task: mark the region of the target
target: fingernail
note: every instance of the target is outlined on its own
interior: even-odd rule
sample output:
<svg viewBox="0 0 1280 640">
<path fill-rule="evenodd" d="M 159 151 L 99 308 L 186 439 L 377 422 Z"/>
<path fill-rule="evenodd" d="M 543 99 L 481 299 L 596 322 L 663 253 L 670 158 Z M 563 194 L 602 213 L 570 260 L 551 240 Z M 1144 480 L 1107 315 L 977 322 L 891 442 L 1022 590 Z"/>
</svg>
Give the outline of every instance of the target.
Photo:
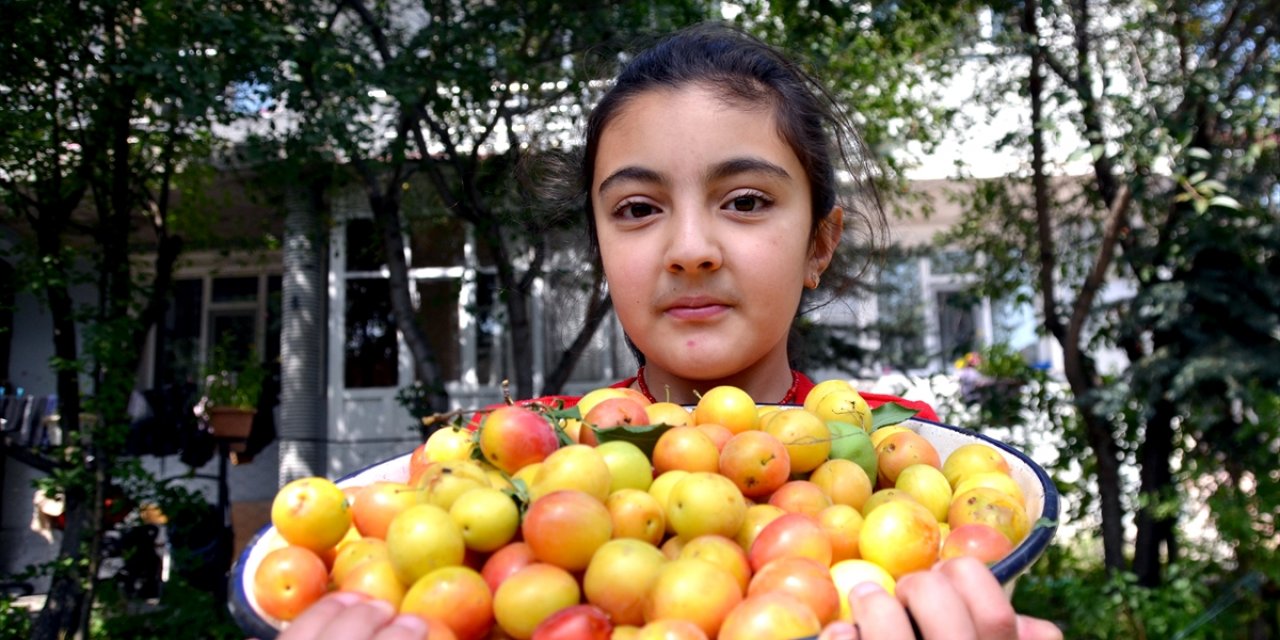
<svg viewBox="0 0 1280 640">
<path fill-rule="evenodd" d="M 417 616 L 410 614 L 403 614 L 396 617 L 393 621 L 391 626 L 396 627 L 419 634 L 425 633 L 428 629 L 426 622 Z"/>
<path fill-rule="evenodd" d="M 376 599 L 372 599 L 368 603 L 383 613 L 389 618 L 397 613 L 396 608 L 390 603 L 384 600 Z"/>
<path fill-rule="evenodd" d="M 879 593 L 887 593 L 882 586 L 874 582 L 863 582 L 855 585 L 850 592 L 852 596 L 860 598 Z"/>
<path fill-rule="evenodd" d="M 346 591 L 339 591 L 328 596 L 341 604 L 349 606 L 365 600 L 366 599 L 362 594 Z"/>
</svg>

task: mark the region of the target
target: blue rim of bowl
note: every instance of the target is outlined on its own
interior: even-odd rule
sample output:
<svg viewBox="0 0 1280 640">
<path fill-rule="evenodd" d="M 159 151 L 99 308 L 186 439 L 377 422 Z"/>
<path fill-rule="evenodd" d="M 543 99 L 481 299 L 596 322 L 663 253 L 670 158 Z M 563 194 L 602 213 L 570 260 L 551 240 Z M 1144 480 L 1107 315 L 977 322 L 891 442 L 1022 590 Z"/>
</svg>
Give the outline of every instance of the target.
<svg viewBox="0 0 1280 640">
<path fill-rule="evenodd" d="M 1044 492 L 1044 500 L 1039 521 L 1032 524 L 1032 532 L 1009 555 L 992 565 L 991 571 L 1001 584 L 1006 584 L 1026 571 L 1046 550 L 1057 530 L 1059 514 L 1059 492 L 1045 470 L 1024 453 L 1010 445 L 978 432 L 921 418 L 915 417 L 908 420 L 924 423 L 980 440 L 1016 457 L 1026 464 L 1035 474 Z M 272 526 L 268 524 L 261 528 L 247 544 L 238 557 L 229 575 L 230 593 L 228 608 L 236 622 L 247 635 L 262 640 L 273 640 L 280 631 L 260 617 L 249 603 L 245 588 L 243 569 L 253 548 Z M 340 483 L 369 469 L 407 454 L 400 454 L 346 475 L 339 479 Z M 812 640 L 815 636 L 798 640 Z"/>
<path fill-rule="evenodd" d="M 243 567 L 247 564 L 249 556 L 257 544 L 272 528 L 271 523 L 260 528 L 244 547 L 234 563 L 228 576 L 229 592 L 227 607 L 233 618 L 247 637 L 263 640 L 272 640 L 281 632 L 260 616 L 250 603 L 246 589 L 246 578 L 243 574 Z M 340 484 L 370 469 L 411 454 L 402 453 L 385 459 L 343 476 L 335 482 Z"/>
<path fill-rule="evenodd" d="M 229 574 L 229 586 L 228 609 L 235 621 L 247 637 L 262 640 L 272 640 L 281 632 L 261 617 L 250 604 L 246 590 L 246 578 L 243 574 L 243 568 L 256 545 L 273 526 L 267 523 L 249 541 L 239 555 Z"/>
<path fill-rule="evenodd" d="M 1035 474 L 1044 493 L 1044 498 L 1039 520 L 1031 524 L 1031 532 L 1010 554 L 990 567 L 1000 584 L 1006 584 L 1026 571 L 1046 550 L 1057 530 L 1059 517 L 1060 497 L 1056 485 L 1042 467 L 1023 452 L 1010 445 L 978 432 L 921 418 L 912 418 L 914 420 L 980 440 L 1014 456 L 1027 465 Z"/>
</svg>

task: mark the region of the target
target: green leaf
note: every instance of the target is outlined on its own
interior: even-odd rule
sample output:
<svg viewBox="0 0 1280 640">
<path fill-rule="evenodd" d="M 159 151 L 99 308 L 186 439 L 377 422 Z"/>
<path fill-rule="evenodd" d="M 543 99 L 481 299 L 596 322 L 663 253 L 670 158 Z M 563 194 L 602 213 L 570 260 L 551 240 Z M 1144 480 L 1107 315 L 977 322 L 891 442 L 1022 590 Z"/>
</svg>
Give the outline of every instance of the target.
<svg viewBox="0 0 1280 640">
<path fill-rule="evenodd" d="M 1209 160 L 1212 156 L 1208 150 L 1198 147 L 1191 147 L 1186 149 L 1186 155 L 1193 158 L 1204 160 Z"/>
<path fill-rule="evenodd" d="M 507 476 L 512 486 L 512 490 L 504 490 L 516 503 L 522 517 L 527 510 L 529 505 L 532 501 L 530 495 L 529 488 L 523 479 Z"/>
<path fill-rule="evenodd" d="M 1241 209 L 1241 204 L 1234 198 L 1228 195 L 1216 195 L 1207 202 L 1211 206 L 1215 206 L 1237 210 Z"/>
<path fill-rule="evenodd" d="M 579 409 L 576 405 L 567 409 L 558 407 L 545 411 L 546 416 L 554 420 L 567 420 L 565 419 L 581 420 L 582 416 Z"/>
<path fill-rule="evenodd" d="M 590 427 L 596 435 L 598 442 L 602 443 L 612 441 L 627 441 L 639 447 L 647 456 L 651 457 L 657 440 L 674 426 L 666 424 L 658 424 L 654 425 L 642 425 L 622 426 L 605 429 L 598 429 L 594 427 Z"/>
<path fill-rule="evenodd" d="M 909 408 L 897 403 L 889 402 L 871 410 L 872 418 L 872 431 L 887 426 L 895 425 L 913 417 L 919 413 L 918 410 Z"/>
<path fill-rule="evenodd" d="M 1054 520 L 1044 517 L 1042 517 L 1033 524 L 1032 530 L 1044 528 L 1054 528 L 1058 526 L 1058 522 Z"/>
</svg>

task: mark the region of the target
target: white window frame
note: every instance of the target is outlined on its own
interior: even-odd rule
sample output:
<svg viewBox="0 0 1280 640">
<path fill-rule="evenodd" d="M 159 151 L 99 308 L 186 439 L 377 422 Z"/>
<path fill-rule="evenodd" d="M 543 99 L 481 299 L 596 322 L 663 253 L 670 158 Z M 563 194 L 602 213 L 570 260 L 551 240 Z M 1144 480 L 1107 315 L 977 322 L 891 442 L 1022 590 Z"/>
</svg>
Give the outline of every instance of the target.
<svg viewBox="0 0 1280 640">
<path fill-rule="evenodd" d="M 188 257 L 187 263 L 174 271 L 172 278 L 174 282 L 181 280 L 200 280 L 202 284 L 198 360 L 201 366 L 209 364 L 213 345 L 209 342 L 213 315 L 217 311 L 252 311 L 254 319 L 254 349 L 260 354 L 265 352 L 268 326 L 268 314 L 269 278 L 283 276 L 282 258 L 278 252 L 264 252 L 252 257 L 240 257 L 237 265 L 230 267 L 225 266 L 227 262 L 237 262 L 236 255 L 229 259 L 225 256 L 208 254 L 194 254 Z M 257 285 L 256 302 L 233 302 L 213 303 L 212 298 L 213 281 L 222 278 L 239 278 L 256 277 Z M 160 327 L 151 327 L 144 350 L 144 357 L 139 378 L 148 387 L 155 387 L 156 332 Z"/>
</svg>

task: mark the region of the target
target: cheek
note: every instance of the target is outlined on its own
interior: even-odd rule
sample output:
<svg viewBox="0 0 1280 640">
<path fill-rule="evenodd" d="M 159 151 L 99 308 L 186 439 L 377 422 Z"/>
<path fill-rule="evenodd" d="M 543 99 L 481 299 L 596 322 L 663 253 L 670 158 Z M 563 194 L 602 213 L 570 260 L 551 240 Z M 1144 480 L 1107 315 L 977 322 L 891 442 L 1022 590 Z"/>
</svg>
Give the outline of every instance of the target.
<svg viewBox="0 0 1280 640">
<path fill-rule="evenodd" d="M 605 252 L 602 246 L 602 258 L 601 262 L 612 299 L 621 312 L 623 307 L 636 304 L 644 298 L 643 284 L 647 279 L 642 275 L 643 271 L 641 261 L 636 258 L 636 252 L 621 251 Z"/>
</svg>

